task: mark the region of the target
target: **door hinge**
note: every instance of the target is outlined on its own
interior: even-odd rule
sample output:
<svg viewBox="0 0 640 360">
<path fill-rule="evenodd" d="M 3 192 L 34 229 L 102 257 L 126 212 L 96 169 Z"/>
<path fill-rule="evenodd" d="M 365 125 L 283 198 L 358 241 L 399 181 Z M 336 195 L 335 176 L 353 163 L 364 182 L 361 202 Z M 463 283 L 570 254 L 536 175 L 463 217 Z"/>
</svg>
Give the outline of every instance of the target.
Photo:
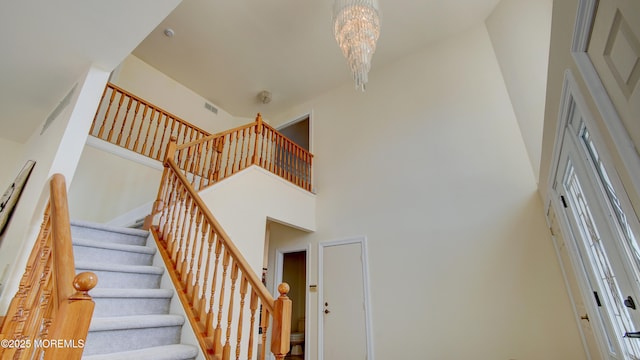
<svg viewBox="0 0 640 360">
<path fill-rule="evenodd" d="M 564 208 L 568 208 L 568 206 L 565 198 L 562 194 L 560 197 Z"/>
<path fill-rule="evenodd" d="M 597 292 L 598 291 L 593 291 L 594 296 L 597 306 L 599 307 L 603 306 L 601 304 L 600 298 L 599 300 L 599 296 Z"/>
</svg>

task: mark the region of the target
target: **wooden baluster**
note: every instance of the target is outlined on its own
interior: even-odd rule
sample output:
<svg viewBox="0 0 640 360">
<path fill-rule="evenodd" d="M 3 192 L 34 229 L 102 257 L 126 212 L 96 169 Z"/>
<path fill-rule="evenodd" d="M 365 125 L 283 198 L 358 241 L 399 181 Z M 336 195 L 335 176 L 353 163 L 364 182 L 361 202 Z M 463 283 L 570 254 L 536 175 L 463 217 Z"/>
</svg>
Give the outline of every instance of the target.
<svg viewBox="0 0 640 360">
<path fill-rule="evenodd" d="M 293 144 L 289 141 L 287 139 L 286 143 L 287 153 L 287 173 L 288 171 L 287 178 L 288 180 L 293 182 L 293 163 L 294 157 Z"/>
<path fill-rule="evenodd" d="M 231 269 L 231 284 L 230 295 L 228 303 L 228 313 L 227 318 L 226 337 L 225 344 L 223 350 L 223 360 L 230 360 L 230 354 L 231 346 L 230 341 L 231 331 L 233 319 L 236 284 L 238 276 L 238 265 L 234 260 Z"/>
<path fill-rule="evenodd" d="M 134 115 L 132 120 L 131 123 L 125 144 L 125 148 L 131 150 L 133 149 L 129 149 L 129 146 L 134 127 L 135 126 L 138 114 L 141 103 L 138 101 L 136 101 L 136 106 L 134 111 Z"/>
<path fill-rule="evenodd" d="M 91 127 L 89 131 L 89 134 L 93 134 L 96 125 L 98 120 L 98 116 L 107 92 L 108 92 L 110 88 L 113 93 L 113 89 L 107 84 L 102 94 L 99 104 L 98 110 L 97 110 L 92 123 Z"/>
<path fill-rule="evenodd" d="M 165 114 L 164 120 L 164 124 L 162 128 L 162 134 L 159 146 L 158 145 L 158 150 L 154 158 L 158 160 L 162 160 L 161 156 L 162 156 L 163 152 L 162 152 L 165 147 L 166 147 L 165 140 L 165 136 L 167 132 L 168 128 L 168 123 L 172 118 Z"/>
<path fill-rule="evenodd" d="M 217 146 L 216 150 L 217 154 L 216 156 L 217 160 L 215 165 L 214 168 L 214 182 L 217 182 L 220 178 L 221 171 L 223 168 L 222 163 L 223 165 L 223 153 L 225 145 L 225 137 L 224 137 L 217 139 Z"/>
<path fill-rule="evenodd" d="M 293 168 L 295 169 L 296 183 L 298 186 L 302 186 L 302 181 L 301 183 L 302 178 L 301 171 L 301 162 L 302 150 L 300 147 L 296 147 L 295 167 Z"/>
<path fill-rule="evenodd" d="M 202 251 L 199 252 L 198 268 L 196 276 L 196 284 L 193 292 L 196 297 L 196 301 L 194 303 L 194 307 L 198 316 L 199 323 L 201 330 L 207 333 L 206 326 L 207 313 L 206 312 L 206 291 L 208 287 L 209 276 L 211 255 L 214 241 L 215 241 L 215 235 L 208 222 L 204 222 L 202 228 L 202 243 L 201 248 L 204 248 L 204 242 L 207 241 L 207 254 L 205 262 L 204 278 L 202 282 L 202 288 L 200 288 L 199 278 L 200 270 L 202 263 Z"/>
<path fill-rule="evenodd" d="M 202 185 L 202 163 L 203 159 L 202 155 L 204 143 L 198 143 L 195 147 L 195 159 L 193 163 L 192 170 L 193 175 L 194 173 L 193 186 L 196 190 L 201 189 Z M 198 177 L 200 178 L 198 182 Z"/>
<path fill-rule="evenodd" d="M 215 165 L 217 157 L 217 153 L 215 150 L 216 143 L 215 138 L 207 142 L 208 147 L 207 152 L 208 167 L 207 182 L 205 186 L 209 186 L 213 181 L 215 170 Z"/>
<path fill-rule="evenodd" d="M 176 246 L 177 240 L 177 235 L 181 210 L 183 204 L 182 197 L 183 190 L 180 182 L 176 175 L 173 176 L 177 179 L 174 181 L 175 186 L 173 204 L 171 217 L 168 229 L 167 248 L 170 257 L 174 263 L 174 254 Z"/>
<path fill-rule="evenodd" d="M 283 283 L 278 286 L 278 289 L 280 296 L 275 301 L 273 315 L 274 320 L 271 341 L 271 351 L 277 360 L 282 360 L 289 351 L 290 347 L 291 316 L 292 304 L 291 300 L 287 296 L 290 289 L 289 284 Z"/>
<path fill-rule="evenodd" d="M 282 137 L 279 133 L 274 133 L 277 139 L 276 144 L 277 148 L 276 165 L 278 168 L 278 175 L 284 178 L 285 176 L 284 172 L 285 156 L 284 143 Z"/>
<path fill-rule="evenodd" d="M 153 120 L 154 122 L 155 115 L 157 112 L 155 108 L 152 108 L 152 111 L 148 122 L 148 126 L 143 143 L 141 154 L 146 155 L 146 149 L 148 142 L 149 135 L 152 130 Z"/>
<path fill-rule="evenodd" d="M 154 151 L 157 139 L 157 135 L 159 130 L 160 129 L 163 116 L 166 118 L 166 114 L 160 111 L 158 111 L 158 116 L 156 126 L 156 130 L 155 128 L 154 134 L 148 156 L 155 159 L 154 155 Z"/>
<path fill-rule="evenodd" d="M 187 124 L 185 124 L 184 143 L 188 143 L 192 141 L 193 133 L 192 128 Z"/>
<path fill-rule="evenodd" d="M 293 182 L 293 162 L 294 156 L 293 145 L 290 141 L 286 140 L 285 139 L 285 143 L 287 151 L 287 164 L 286 168 L 287 172 L 286 177 L 287 175 L 287 180 Z"/>
<path fill-rule="evenodd" d="M 247 161 L 246 157 L 248 157 L 248 155 L 245 151 L 245 146 L 246 144 L 248 149 L 247 138 L 248 138 L 247 134 L 248 128 L 244 128 L 246 129 L 241 130 L 240 136 L 242 139 L 239 152 L 238 170 L 241 170 L 245 168 Z"/>
<path fill-rule="evenodd" d="M 194 155 L 195 149 L 192 145 L 186 149 L 187 151 L 187 156 L 185 165 L 184 170 L 184 172 L 187 177 L 190 172 L 194 176 L 190 180 L 192 187 L 195 180 L 195 175 L 193 170 L 194 164 Z"/>
<path fill-rule="evenodd" d="M 190 211 L 188 225 L 188 229 L 187 236 L 185 240 L 182 265 L 180 269 L 181 273 L 181 280 L 183 284 L 187 284 L 188 275 L 192 272 L 193 266 L 193 260 L 194 256 L 189 259 L 189 250 L 191 247 L 191 254 L 195 255 L 196 241 L 191 237 L 194 226 L 197 208 L 195 202 L 190 203 Z M 184 290 L 188 289 L 185 285 Z M 194 299 L 190 299 L 191 302 Z M 197 228 L 196 231 L 197 234 Z"/>
<path fill-rule="evenodd" d="M 200 281 L 200 272 L 202 261 L 202 254 L 204 250 L 205 234 L 202 230 L 204 230 L 205 226 L 202 222 L 202 214 L 198 207 L 196 207 L 196 218 L 195 222 L 196 224 L 191 256 L 191 263 L 189 267 L 190 270 L 186 282 L 187 282 L 186 293 L 188 296 L 190 301 L 193 305 L 193 309 L 198 309 L 197 303 L 198 285 Z M 199 231 L 202 235 L 199 244 L 198 259 L 197 263 L 195 262 L 196 256 L 196 245 Z M 194 271 L 195 273 L 195 280 L 194 277 Z"/>
<path fill-rule="evenodd" d="M 267 331 L 269 326 L 270 316 L 269 312 L 263 304 L 262 308 L 261 321 L 261 331 L 262 337 L 261 341 L 262 347 L 259 357 L 260 360 L 265 360 L 266 356 L 267 348 Z"/>
<path fill-rule="evenodd" d="M 256 119 L 256 124 L 254 127 L 255 138 L 254 142 L 254 150 L 252 162 L 254 164 L 258 164 L 259 158 L 258 154 L 259 144 L 259 134 L 261 134 L 262 130 L 262 121 L 263 121 L 260 113 L 258 113 Z"/>
<path fill-rule="evenodd" d="M 174 133 L 174 129 L 176 121 L 178 121 L 174 118 L 171 118 L 171 124 L 169 132 L 170 141 L 175 141 L 172 139 L 175 139 L 176 144 L 177 142 L 177 137 Z M 167 147 L 169 146 L 167 143 Z"/>
<path fill-rule="evenodd" d="M 217 325 L 214 334 L 214 354 L 219 357 L 223 355 L 223 348 L 221 340 L 222 332 L 221 324 L 222 320 L 222 315 L 225 296 L 225 287 L 227 275 L 228 267 L 230 259 L 230 255 L 225 247 L 223 258 L 223 270 L 222 279 L 219 297 L 219 305 L 217 321 Z"/>
<path fill-rule="evenodd" d="M 120 145 L 124 129 L 127 122 L 127 120 L 129 116 L 132 104 L 132 99 L 131 97 L 127 97 L 127 107 L 121 126 L 116 142 L 116 144 Z"/>
<path fill-rule="evenodd" d="M 216 239 L 215 255 L 214 268 L 214 272 L 212 280 L 212 284 L 210 293 L 209 302 L 210 304 L 205 328 L 208 336 L 213 336 L 213 340 L 215 343 L 215 332 L 211 332 L 213 329 L 214 307 L 214 302 L 216 293 L 217 283 L 219 264 L 220 257 L 222 249 L 222 242 L 219 237 L 215 231 L 214 232 Z M 205 290 L 203 288 L 203 293 Z"/>
<path fill-rule="evenodd" d="M 168 244 L 169 236 L 169 227 L 171 223 L 171 217 L 173 213 L 173 209 L 175 204 L 175 192 L 177 185 L 175 182 L 176 180 L 175 174 L 169 172 L 167 178 L 167 183 L 168 195 L 164 202 L 164 206 L 163 213 L 161 216 L 161 222 L 158 227 L 160 230 L 161 238 L 165 243 L 165 248 L 169 248 Z"/>
<path fill-rule="evenodd" d="M 172 257 L 177 273 L 180 274 L 181 267 L 180 266 L 180 260 L 183 254 L 183 249 L 185 242 L 185 224 L 187 220 L 188 210 L 187 210 L 191 205 L 191 198 L 187 192 L 185 188 L 182 192 L 182 198 L 181 202 L 185 204 L 182 207 L 180 225 L 179 224 L 180 231 L 179 229 L 180 234 L 177 243 L 177 249 L 174 249 L 176 254 Z"/>
<path fill-rule="evenodd" d="M 248 284 L 246 277 L 243 274 L 241 278 L 240 291 L 240 306 L 238 320 L 238 327 L 236 337 L 236 360 L 240 360 L 241 346 L 241 342 L 243 331 L 243 320 L 245 301 L 247 292 Z"/>
<path fill-rule="evenodd" d="M 248 351 L 247 360 L 252 360 L 253 358 L 254 341 L 255 329 L 256 311 L 258 308 L 258 302 L 259 298 L 256 292 L 252 288 L 251 292 L 250 309 L 251 318 L 250 316 L 250 328 L 249 332 Z"/>
<path fill-rule="evenodd" d="M 308 186 L 307 190 L 312 191 L 313 185 L 313 165 L 312 167 L 313 161 L 313 155 L 312 157 L 310 153 L 309 155 L 308 164 Z"/>
<path fill-rule="evenodd" d="M 103 134 L 105 129 L 105 125 L 107 121 L 110 110 L 114 100 L 116 94 L 116 90 L 112 90 L 112 91 L 107 109 L 98 133 L 97 137 L 101 139 L 102 139 Z"/>
<path fill-rule="evenodd" d="M 238 152 L 237 147 L 238 149 L 239 138 L 238 133 L 237 131 L 233 133 L 233 138 L 235 139 L 235 143 L 234 143 L 232 148 L 230 145 L 230 152 L 229 157 L 230 159 L 232 154 L 233 156 L 233 161 L 230 161 L 230 171 L 227 172 L 227 176 L 228 176 L 235 173 L 236 167 L 236 163 L 238 156 Z"/>
<path fill-rule="evenodd" d="M 202 189 L 209 184 L 206 182 L 207 178 L 207 165 L 211 158 L 210 153 L 208 150 L 211 141 L 207 141 L 198 145 L 200 150 L 199 168 L 198 173 L 199 171 L 200 181 L 197 189 Z"/>
<path fill-rule="evenodd" d="M 149 106 L 145 103 L 142 116 L 140 121 L 140 125 L 138 128 L 137 134 L 136 135 L 136 139 L 132 150 L 137 152 L 140 137 L 143 130 L 143 128 L 146 122 L 147 110 L 148 112 Z"/>
<path fill-rule="evenodd" d="M 271 129 L 267 129 L 267 145 L 265 151 L 264 158 L 265 156 L 265 163 L 264 165 L 266 170 L 273 171 L 273 134 L 271 131 Z"/>
<path fill-rule="evenodd" d="M 182 131 L 183 125 L 183 123 L 179 121 L 178 120 L 178 124 L 176 136 L 179 141 L 180 144 L 183 144 L 184 142 L 184 133 L 181 142 L 180 140 L 180 135 Z"/>
<path fill-rule="evenodd" d="M 111 141 L 113 134 L 114 129 L 118 120 L 119 115 L 125 95 L 126 94 L 121 93 L 120 98 L 118 102 L 118 106 L 111 126 L 107 136 L 106 141 L 111 142 Z"/>
</svg>

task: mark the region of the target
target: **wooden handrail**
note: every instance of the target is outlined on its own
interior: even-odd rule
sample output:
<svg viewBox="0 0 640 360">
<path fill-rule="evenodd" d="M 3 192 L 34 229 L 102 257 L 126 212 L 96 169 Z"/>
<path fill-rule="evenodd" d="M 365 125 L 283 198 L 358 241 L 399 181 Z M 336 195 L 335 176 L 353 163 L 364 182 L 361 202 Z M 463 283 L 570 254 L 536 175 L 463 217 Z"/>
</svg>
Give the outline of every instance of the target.
<svg viewBox="0 0 640 360">
<path fill-rule="evenodd" d="M 157 160 L 162 161 L 166 147 L 171 136 L 175 136 L 180 143 L 189 142 L 210 135 L 210 133 L 135 95 L 109 82 L 103 93 L 100 104 L 96 112 L 89 134 L 100 139 Z"/>
<path fill-rule="evenodd" d="M 279 288 L 280 296 L 274 300 L 244 257 L 215 218 L 192 185 L 194 172 L 189 173 L 185 169 L 193 169 L 194 151 L 184 153 L 190 158 L 180 166 L 175 160 L 180 157 L 170 152 L 178 147 L 173 138 L 169 145 L 165 162 L 165 169 L 154 208 L 159 211 L 151 230 L 186 313 L 206 358 L 218 360 L 229 360 L 234 346 L 236 359 L 241 358 L 254 359 L 253 354 L 258 350 L 258 360 L 266 359 L 267 332 L 271 333 L 271 351 L 278 360 L 284 359 L 289 350 L 291 311 L 291 300 L 287 297 L 288 285 L 282 283 Z M 260 341 L 263 347 L 256 347 Z M 273 327 L 269 325 L 273 318 Z"/>
<path fill-rule="evenodd" d="M 282 134 L 272 127 L 262 121 L 261 115 L 258 114 L 255 122 L 176 146 L 175 160 L 180 169 L 184 171 L 195 189 L 201 190 L 252 165 L 257 165 L 309 191 L 312 191 L 312 167 L 313 155 Z"/>
<path fill-rule="evenodd" d="M 97 276 L 89 272 L 75 274 L 65 182 L 63 175 L 55 174 L 50 181 L 50 200 L 46 207 L 40 231 L 29 258 L 17 292 L 10 304 L 0 332 L 2 339 L 8 339 L 7 346 L 0 347 L 0 359 L 28 359 L 43 358 L 47 360 L 62 359 L 81 359 L 82 353 L 94 307 L 94 302 L 87 292 L 97 285 Z M 45 346 L 52 342 L 65 346 Z"/>
<path fill-rule="evenodd" d="M 272 313 L 274 305 L 274 299 L 262 283 L 242 254 L 237 248 L 228 235 L 212 214 L 202 199 L 193 187 L 189 186 L 189 180 L 183 175 L 181 170 L 170 157 L 167 161 L 169 166 L 173 171 L 181 182 L 185 185 L 185 190 L 189 193 L 196 205 L 206 218 L 219 238 L 223 243 L 232 258 L 236 260 L 240 269 L 245 273 L 251 286 L 254 288 L 263 302 L 262 304 Z"/>
<path fill-rule="evenodd" d="M 263 121 L 259 113 L 254 122 L 214 134 L 210 133 L 131 93 L 109 82 L 104 91 L 90 131 L 90 135 L 156 160 L 163 161 L 171 137 L 175 137 L 178 144 L 177 150 L 186 150 L 179 154 L 176 163 L 185 171 L 192 174 L 200 183 L 191 182 L 196 189 L 201 189 L 252 165 L 257 165 L 307 190 L 312 191 L 312 165 L 313 155 Z M 196 163 L 192 156 L 198 157 Z"/>
</svg>

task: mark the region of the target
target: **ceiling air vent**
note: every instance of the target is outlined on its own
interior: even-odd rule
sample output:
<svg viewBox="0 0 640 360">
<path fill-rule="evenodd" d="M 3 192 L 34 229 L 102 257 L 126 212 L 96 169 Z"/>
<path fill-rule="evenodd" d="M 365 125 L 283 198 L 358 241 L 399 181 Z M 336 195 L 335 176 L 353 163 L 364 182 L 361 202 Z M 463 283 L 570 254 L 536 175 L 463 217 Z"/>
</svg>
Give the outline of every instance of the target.
<svg viewBox="0 0 640 360">
<path fill-rule="evenodd" d="M 211 104 L 207 102 L 205 102 L 205 108 L 210 111 L 216 114 L 218 113 L 218 109 L 214 106 Z"/>
</svg>

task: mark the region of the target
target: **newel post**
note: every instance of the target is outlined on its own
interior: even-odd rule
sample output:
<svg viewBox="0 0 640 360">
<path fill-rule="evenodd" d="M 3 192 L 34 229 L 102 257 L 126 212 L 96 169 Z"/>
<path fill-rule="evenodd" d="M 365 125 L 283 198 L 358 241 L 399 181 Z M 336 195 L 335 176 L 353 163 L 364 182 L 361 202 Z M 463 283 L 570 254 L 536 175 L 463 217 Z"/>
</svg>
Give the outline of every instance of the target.
<svg viewBox="0 0 640 360">
<path fill-rule="evenodd" d="M 256 165 L 258 164 L 259 158 L 258 154 L 259 142 L 259 137 L 262 133 L 263 121 L 260 113 L 258 113 L 256 118 L 255 133 L 254 147 L 253 158 L 252 163 Z"/>
<path fill-rule="evenodd" d="M 274 302 L 274 307 L 273 320 L 274 318 L 271 346 L 271 351 L 277 360 L 282 360 L 290 350 L 291 315 L 292 309 L 292 301 L 287 297 L 290 287 L 287 283 L 281 283 L 278 288 L 280 295 Z"/>
<path fill-rule="evenodd" d="M 77 291 L 66 299 L 62 299 L 50 333 L 47 340 L 48 342 L 44 357 L 45 360 L 65 359 L 80 359 L 83 352 L 88 331 L 95 305 L 94 301 L 88 292 L 97 285 L 98 279 L 94 273 L 90 272 L 83 272 L 75 276 L 73 283 L 73 287 Z"/>
<path fill-rule="evenodd" d="M 173 157 L 176 151 L 177 145 L 177 137 L 174 135 L 172 135 L 167 145 L 165 154 L 163 160 L 164 168 L 163 173 L 157 195 L 152 207 L 151 213 L 146 217 L 143 225 L 143 229 L 148 230 L 151 226 L 153 221 L 153 217 L 164 208 L 162 201 L 162 195 L 164 191 L 164 186 L 166 186 L 167 179 L 168 173 L 168 160 Z"/>
</svg>

